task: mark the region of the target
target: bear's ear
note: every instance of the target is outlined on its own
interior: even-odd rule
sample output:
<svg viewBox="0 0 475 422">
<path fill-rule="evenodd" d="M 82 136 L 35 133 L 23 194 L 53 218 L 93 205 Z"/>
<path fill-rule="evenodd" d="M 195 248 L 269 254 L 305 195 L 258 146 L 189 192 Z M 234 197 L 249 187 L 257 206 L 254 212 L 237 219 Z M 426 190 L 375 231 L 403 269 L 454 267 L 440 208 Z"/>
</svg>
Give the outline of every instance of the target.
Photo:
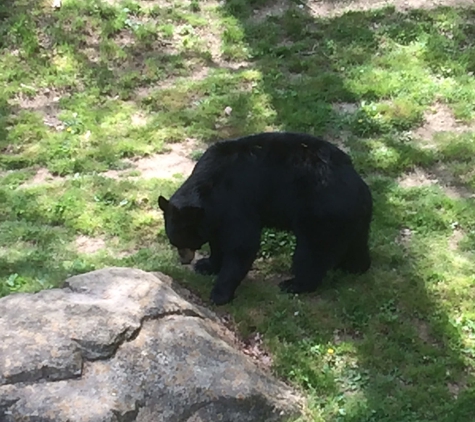
<svg viewBox="0 0 475 422">
<path fill-rule="evenodd" d="M 199 222 L 204 216 L 204 209 L 199 207 L 189 206 L 180 209 L 180 213 L 182 217 L 192 221 L 193 222 Z"/>
<path fill-rule="evenodd" d="M 168 209 L 169 201 L 164 197 L 160 195 L 158 199 L 158 204 L 160 209 L 164 212 Z"/>
</svg>

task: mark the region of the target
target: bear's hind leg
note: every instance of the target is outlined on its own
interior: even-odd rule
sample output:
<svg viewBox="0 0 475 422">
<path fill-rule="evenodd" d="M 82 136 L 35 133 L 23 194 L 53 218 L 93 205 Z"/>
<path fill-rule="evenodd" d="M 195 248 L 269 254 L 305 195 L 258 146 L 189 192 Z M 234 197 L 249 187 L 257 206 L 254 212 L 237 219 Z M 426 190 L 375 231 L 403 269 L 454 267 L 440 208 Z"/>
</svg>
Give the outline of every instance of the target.
<svg viewBox="0 0 475 422">
<path fill-rule="evenodd" d="M 347 251 L 338 266 L 338 268 L 349 273 L 356 274 L 361 274 L 367 272 L 371 265 L 371 260 L 368 241 L 369 233 L 369 224 L 362 224 L 353 240 L 350 244 Z"/>
<path fill-rule="evenodd" d="M 347 247 L 344 228 L 345 224 L 331 223 L 326 223 L 312 229 L 307 227 L 305 232 L 296 233 L 297 243 L 293 258 L 292 270 L 294 275 L 294 278 L 281 282 L 279 285 L 282 291 L 290 293 L 303 293 L 315 291 L 321 283 L 329 270 L 335 267 L 340 260 Z"/>
</svg>

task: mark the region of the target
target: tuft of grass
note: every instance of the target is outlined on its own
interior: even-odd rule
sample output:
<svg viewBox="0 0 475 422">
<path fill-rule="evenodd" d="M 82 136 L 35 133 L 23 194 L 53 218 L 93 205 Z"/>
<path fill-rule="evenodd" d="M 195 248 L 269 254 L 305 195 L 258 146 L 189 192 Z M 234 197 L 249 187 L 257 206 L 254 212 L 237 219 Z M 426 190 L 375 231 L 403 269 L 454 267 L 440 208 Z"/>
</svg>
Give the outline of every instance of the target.
<svg viewBox="0 0 475 422">
<path fill-rule="evenodd" d="M 273 372 L 302 390 L 307 399 L 309 420 L 338 422 L 471 421 L 475 396 L 475 259 L 475 125 L 475 8 L 440 7 L 399 11 L 392 7 L 352 11 L 336 16 L 312 16 L 309 9 L 294 1 L 278 7 L 265 0 L 213 2 L 180 0 L 173 2 L 66 0 L 58 11 L 39 0 L 27 2 L 16 0 L 0 5 L 0 154 L 0 296 L 58 286 L 67 276 L 114 264 L 167 273 L 206 299 L 214 280 L 183 269 L 165 235 L 162 217 L 155 204 L 159 193 L 169 197 L 184 178 L 143 179 L 130 162 L 168 150 L 166 145 L 190 138 L 208 144 L 220 139 L 271 130 L 294 130 L 325 136 L 341 143 L 371 187 L 374 198 L 374 216 L 370 240 L 373 262 L 370 272 L 357 277 L 333 271 L 316 294 L 289 296 L 280 293 L 276 284 L 289 274 L 295 239 L 291 234 L 265 230 L 262 235 L 260 254 L 249 277 L 238 290 L 235 301 L 223 309 L 234 317 L 242 337 L 260 334 L 274 361 Z M 442 106 L 452 114 L 446 124 L 417 130 L 429 109 Z M 432 182 L 399 183 L 417 170 Z M 118 179 L 106 177 L 107 170 L 124 170 Z M 200 146 L 190 154 L 197 161 L 204 150 Z M 80 242 L 101 245 L 89 249 Z"/>
</svg>

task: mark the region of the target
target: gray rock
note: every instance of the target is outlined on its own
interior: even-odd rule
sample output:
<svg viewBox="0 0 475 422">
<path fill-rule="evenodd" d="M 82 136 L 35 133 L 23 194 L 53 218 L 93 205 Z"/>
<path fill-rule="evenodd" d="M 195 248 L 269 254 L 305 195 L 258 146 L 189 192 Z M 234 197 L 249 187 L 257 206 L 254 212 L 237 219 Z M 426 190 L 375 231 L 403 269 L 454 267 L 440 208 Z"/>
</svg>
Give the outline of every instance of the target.
<svg viewBox="0 0 475 422">
<path fill-rule="evenodd" d="M 54 289 L 32 294 L 14 294 L 0 299 L 0 421 L 63 422 L 158 422 L 165 421 L 188 422 L 222 422 L 283 421 L 300 413 L 300 400 L 288 387 L 256 367 L 250 359 L 234 347 L 225 335 L 225 330 L 212 312 L 187 301 L 172 288 L 172 280 L 162 274 L 123 268 L 109 268 L 69 278 L 61 289 Z"/>
</svg>

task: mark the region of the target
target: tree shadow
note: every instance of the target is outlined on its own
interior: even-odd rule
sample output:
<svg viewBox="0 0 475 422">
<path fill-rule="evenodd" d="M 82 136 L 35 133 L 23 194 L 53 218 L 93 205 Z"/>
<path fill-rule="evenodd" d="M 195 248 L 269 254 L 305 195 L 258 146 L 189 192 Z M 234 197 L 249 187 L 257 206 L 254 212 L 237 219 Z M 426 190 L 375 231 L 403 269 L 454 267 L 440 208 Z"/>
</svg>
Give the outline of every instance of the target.
<svg viewBox="0 0 475 422">
<path fill-rule="evenodd" d="M 239 20 L 250 52 L 252 65 L 262 73 L 262 87 L 269 96 L 276 113 L 276 125 L 284 130 L 301 131 L 327 136 L 344 144 L 358 167 L 362 169 L 374 192 L 375 210 L 372 241 L 373 269 L 359 279 L 335 273 L 331 275 L 320 293 L 300 298 L 309 317 L 301 321 L 292 317 L 292 301 L 282 306 L 282 317 L 260 315 L 266 321 L 270 342 L 279 342 L 288 352 L 280 357 L 285 375 L 298 380 L 317 396 L 330 390 L 351 403 L 344 414 L 332 413 L 333 420 L 350 421 L 461 421 L 471 419 L 475 380 L 469 369 L 473 353 L 466 350 L 457 328 L 438 296 L 434 284 L 441 282 L 436 255 L 420 255 L 421 248 L 431 248 L 416 236 L 410 241 L 400 240 L 404 227 L 411 224 L 403 205 L 394 203 L 392 196 L 399 177 L 416 166 L 429 168 L 439 161 L 436 155 L 412 142 L 406 142 L 398 132 L 397 123 L 388 130 L 381 126 L 370 128 L 371 134 L 362 138 L 361 125 L 354 124 L 366 117 L 360 110 L 346 120 L 342 119 L 341 109 L 353 105 L 357 108 L 365 101 L 389 99 L 374 73 L 375 87 L 363 89 L 354 82 L 354 68 L 360 68 L 363 78 L 368 65 L 377 60 L 381 41 L 374 35 L 383 24 L 389 27 L 385 37 L 407 46 L 418 37 L 425 26 L 435 24 L 434 18 L 424 10 L 414 10 L 404 15 L 392 7 L 368 12 L 350 12 L 334 18 L 315 18 L 297 5 L 280 2 L 281 8 L 261 1 L 251 2 L 251 8 L 238 1 L 228 0 L 223 7 L 222 14 Z M 309 363 L 312 346 L 337 343 L 343 338 L 349 341 L 356 358 L 355 366 L 338 372 L 346 381 L 321 378 L 322 368 Z M 470 71 L 472 65 L 462 51 L 451 50 L 444 55 L 441 45 L 446 40 L 442 33 L 436 40 L 430 40 L 426 53 L 428 66 L 434 55 L 440 55 L 439 67 L 460 60 L 460 73 Z M 269 301 L 267 288 L 253 283 L 250 294 L 232 306 L 241 315 L 259 315 L 256 302 L 248 300 L 250 295 Z M 384 168 L 373 152 L 371 135 L 397 158 Z M 474 30 L 470 20 L 474 13 L 474 9 L 466 12 L 463 36 L 470 40 Z M 435 224 L 445 225 L 435 208 L 424 215 Z M 339 406 L 316 399 L 313 405 L 317 408 Z M 467 198 L 461 207 L 470 208 L 471 200 Z M 358 373 L 351 389 L 352 371 Z M 315 359 L 323 359 L 319 351 Z M 338 358 L 332 363 L 338 367 Z M 292 361 L 295 368 L 289 371 Z M 358 389 L 365 392 L 358 396 Z"/>
</svg>

